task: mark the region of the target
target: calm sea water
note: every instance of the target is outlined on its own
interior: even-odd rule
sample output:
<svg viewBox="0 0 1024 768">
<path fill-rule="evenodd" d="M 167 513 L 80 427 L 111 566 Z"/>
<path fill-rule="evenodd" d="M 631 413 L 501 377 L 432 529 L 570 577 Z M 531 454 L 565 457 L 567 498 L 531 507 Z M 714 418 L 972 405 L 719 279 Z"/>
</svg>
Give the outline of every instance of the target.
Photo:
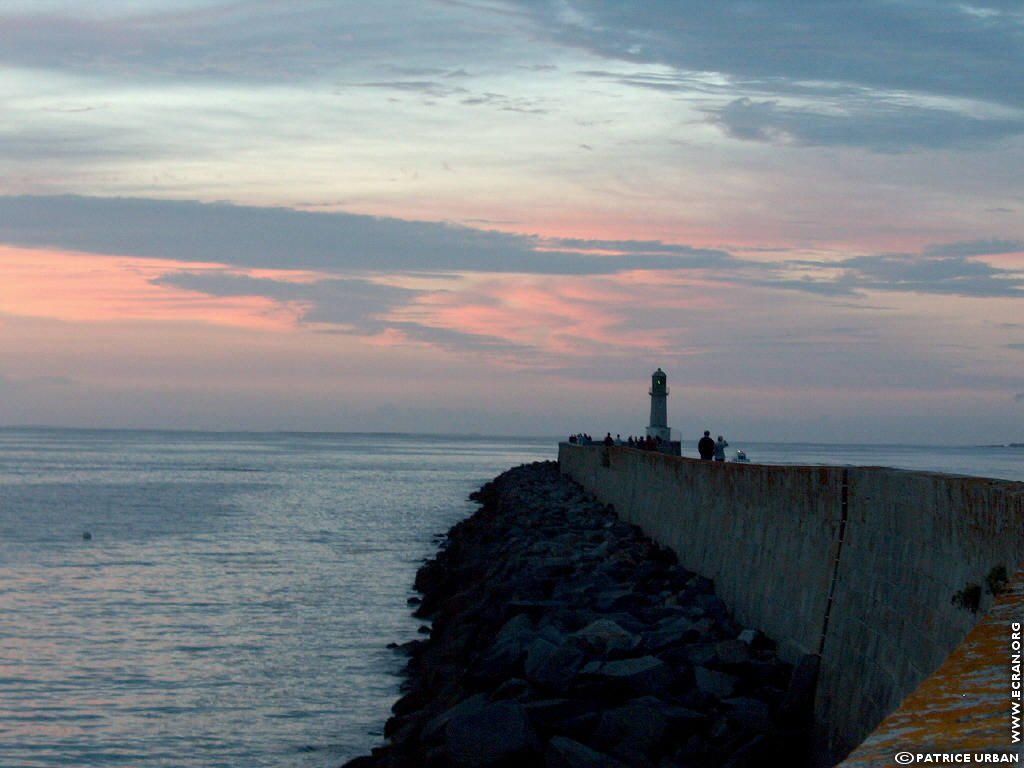
<svg viewBox="0 0 1024 768">
<path fill-rule="evenodd" d="M 432 539 L 473 510 L 467 494 L 510 466 L 557 456 L 555 441 L 359 435 L 210 434 L 0 429 L 0 766 L 179 766 L 184 767 L 335 766 L 381 742 L 383 723 L 398 692 L 401 658 L 385 645 L 418 636 L 406 603 L 417 566 L 435 550 Z"/>
<path fill-rule="evenodd" d="M 330 767 L 367 751 L 382 740 L 382 725 L 398 692 L 401 658 L 385 646 L 415 637 L 418 626 L 406 607 L 416 569 L 434 550 L 433 538 L 472 511 L 467 495 L 508 466 L 556 457 L 557 440 L 334 434 L 246 434 L 0 429 L 0 766 L 179 766 L 183 768 Z M 842 446 L 753 443 L 740 446 L 754 462 L 885 465 L 1024 480 L 1024 449 Z"/>
</svg>

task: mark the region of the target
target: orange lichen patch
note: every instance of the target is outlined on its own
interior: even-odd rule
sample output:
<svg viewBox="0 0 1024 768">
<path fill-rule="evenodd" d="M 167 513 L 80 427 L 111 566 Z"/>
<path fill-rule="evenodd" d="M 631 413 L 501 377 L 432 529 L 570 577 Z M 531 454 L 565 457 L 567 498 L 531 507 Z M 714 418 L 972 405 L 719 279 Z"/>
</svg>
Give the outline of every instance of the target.
<svg viewBox="0 0 1024 768">
<path fill-rule="evenodd" d="M 1022 566 L 1013 577 L 1007 590 L 998 597 L 993 606 L 935 673 L 925 680 L 841 765 L 845 767 L 893 766 L 896 753 L 922 754 L 1007 753 L 1020 755 L 1022 743 L 1013 741 L 1013 704 L 1021 705 L 1022 699 L 1012 697 L 1012 675 L 1017 674 L 1019 696 L 1021 623 L 1024 619 L 1024 570 Z"/>
</svg>

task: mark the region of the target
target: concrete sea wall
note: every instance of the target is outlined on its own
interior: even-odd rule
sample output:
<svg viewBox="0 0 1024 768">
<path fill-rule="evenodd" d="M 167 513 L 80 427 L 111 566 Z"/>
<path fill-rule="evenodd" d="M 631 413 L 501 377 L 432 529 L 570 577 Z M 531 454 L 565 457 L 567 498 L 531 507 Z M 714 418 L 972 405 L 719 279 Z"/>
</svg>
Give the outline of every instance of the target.
<svg viewBox="0 0 1024 768">
<path fill-rule="evenodd" d="M 621 448 L 562 444 L 559 453 L 560 469 L 658 542 L 673 549 L 684 566 L 715 580 L 716 590 L 741 624 L 757 627 L 779 642 L 780 653 L 791 662 L 818 662 L 816 755 L 821 764 L 833 764 L 847 755 L 937 669 L 992 606 L 1002 573 L 1011 592 L 1020 586 L 1013 580 L 1024 561 L 1024 483 L 871 467 L 808 467 L 706 462 Z"/>
</svg>

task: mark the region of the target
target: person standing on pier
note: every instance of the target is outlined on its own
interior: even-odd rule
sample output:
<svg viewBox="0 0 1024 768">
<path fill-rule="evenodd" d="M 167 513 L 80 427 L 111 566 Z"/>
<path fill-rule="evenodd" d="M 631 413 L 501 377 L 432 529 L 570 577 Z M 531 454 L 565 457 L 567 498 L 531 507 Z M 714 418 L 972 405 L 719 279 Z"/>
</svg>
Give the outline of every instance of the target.
<svg viewBox="0 0 1024 768">
<path fill-rule="evenodd" d="M 728 442 L 724 440 L 724 436 L 719 435 L 715 444 L 713 456 L 715 461 L 725 461 L 725 449 L 728 445 Z"/>
<path fill-rule="evenodd" d="M 710 432 L 706 429 L 703 436 L 698 442 L 698 450 L 701 460 L 711 460 L 715 451 L 715 442 L 710 436 Z"/>
</svg>

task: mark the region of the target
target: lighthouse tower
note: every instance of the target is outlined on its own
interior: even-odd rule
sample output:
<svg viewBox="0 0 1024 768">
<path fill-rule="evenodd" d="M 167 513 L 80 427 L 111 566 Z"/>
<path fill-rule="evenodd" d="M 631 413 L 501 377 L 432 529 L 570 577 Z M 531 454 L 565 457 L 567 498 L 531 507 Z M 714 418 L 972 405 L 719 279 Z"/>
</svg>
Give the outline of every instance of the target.
<svg viewBox="0 0 1024 768">
<path fill-rule="evenodd" d="M 671 430 L 667 424 L 667 398 L 668 394 L 667 379 L 666 373 L 659 368 L 652 375 L 652 380 L 650 392 L 651 401 L 650 414 L 650 421 L 646 431 L 647 437 L 660 438 L 667 445 L 670 441 Z"/>
</svg>

